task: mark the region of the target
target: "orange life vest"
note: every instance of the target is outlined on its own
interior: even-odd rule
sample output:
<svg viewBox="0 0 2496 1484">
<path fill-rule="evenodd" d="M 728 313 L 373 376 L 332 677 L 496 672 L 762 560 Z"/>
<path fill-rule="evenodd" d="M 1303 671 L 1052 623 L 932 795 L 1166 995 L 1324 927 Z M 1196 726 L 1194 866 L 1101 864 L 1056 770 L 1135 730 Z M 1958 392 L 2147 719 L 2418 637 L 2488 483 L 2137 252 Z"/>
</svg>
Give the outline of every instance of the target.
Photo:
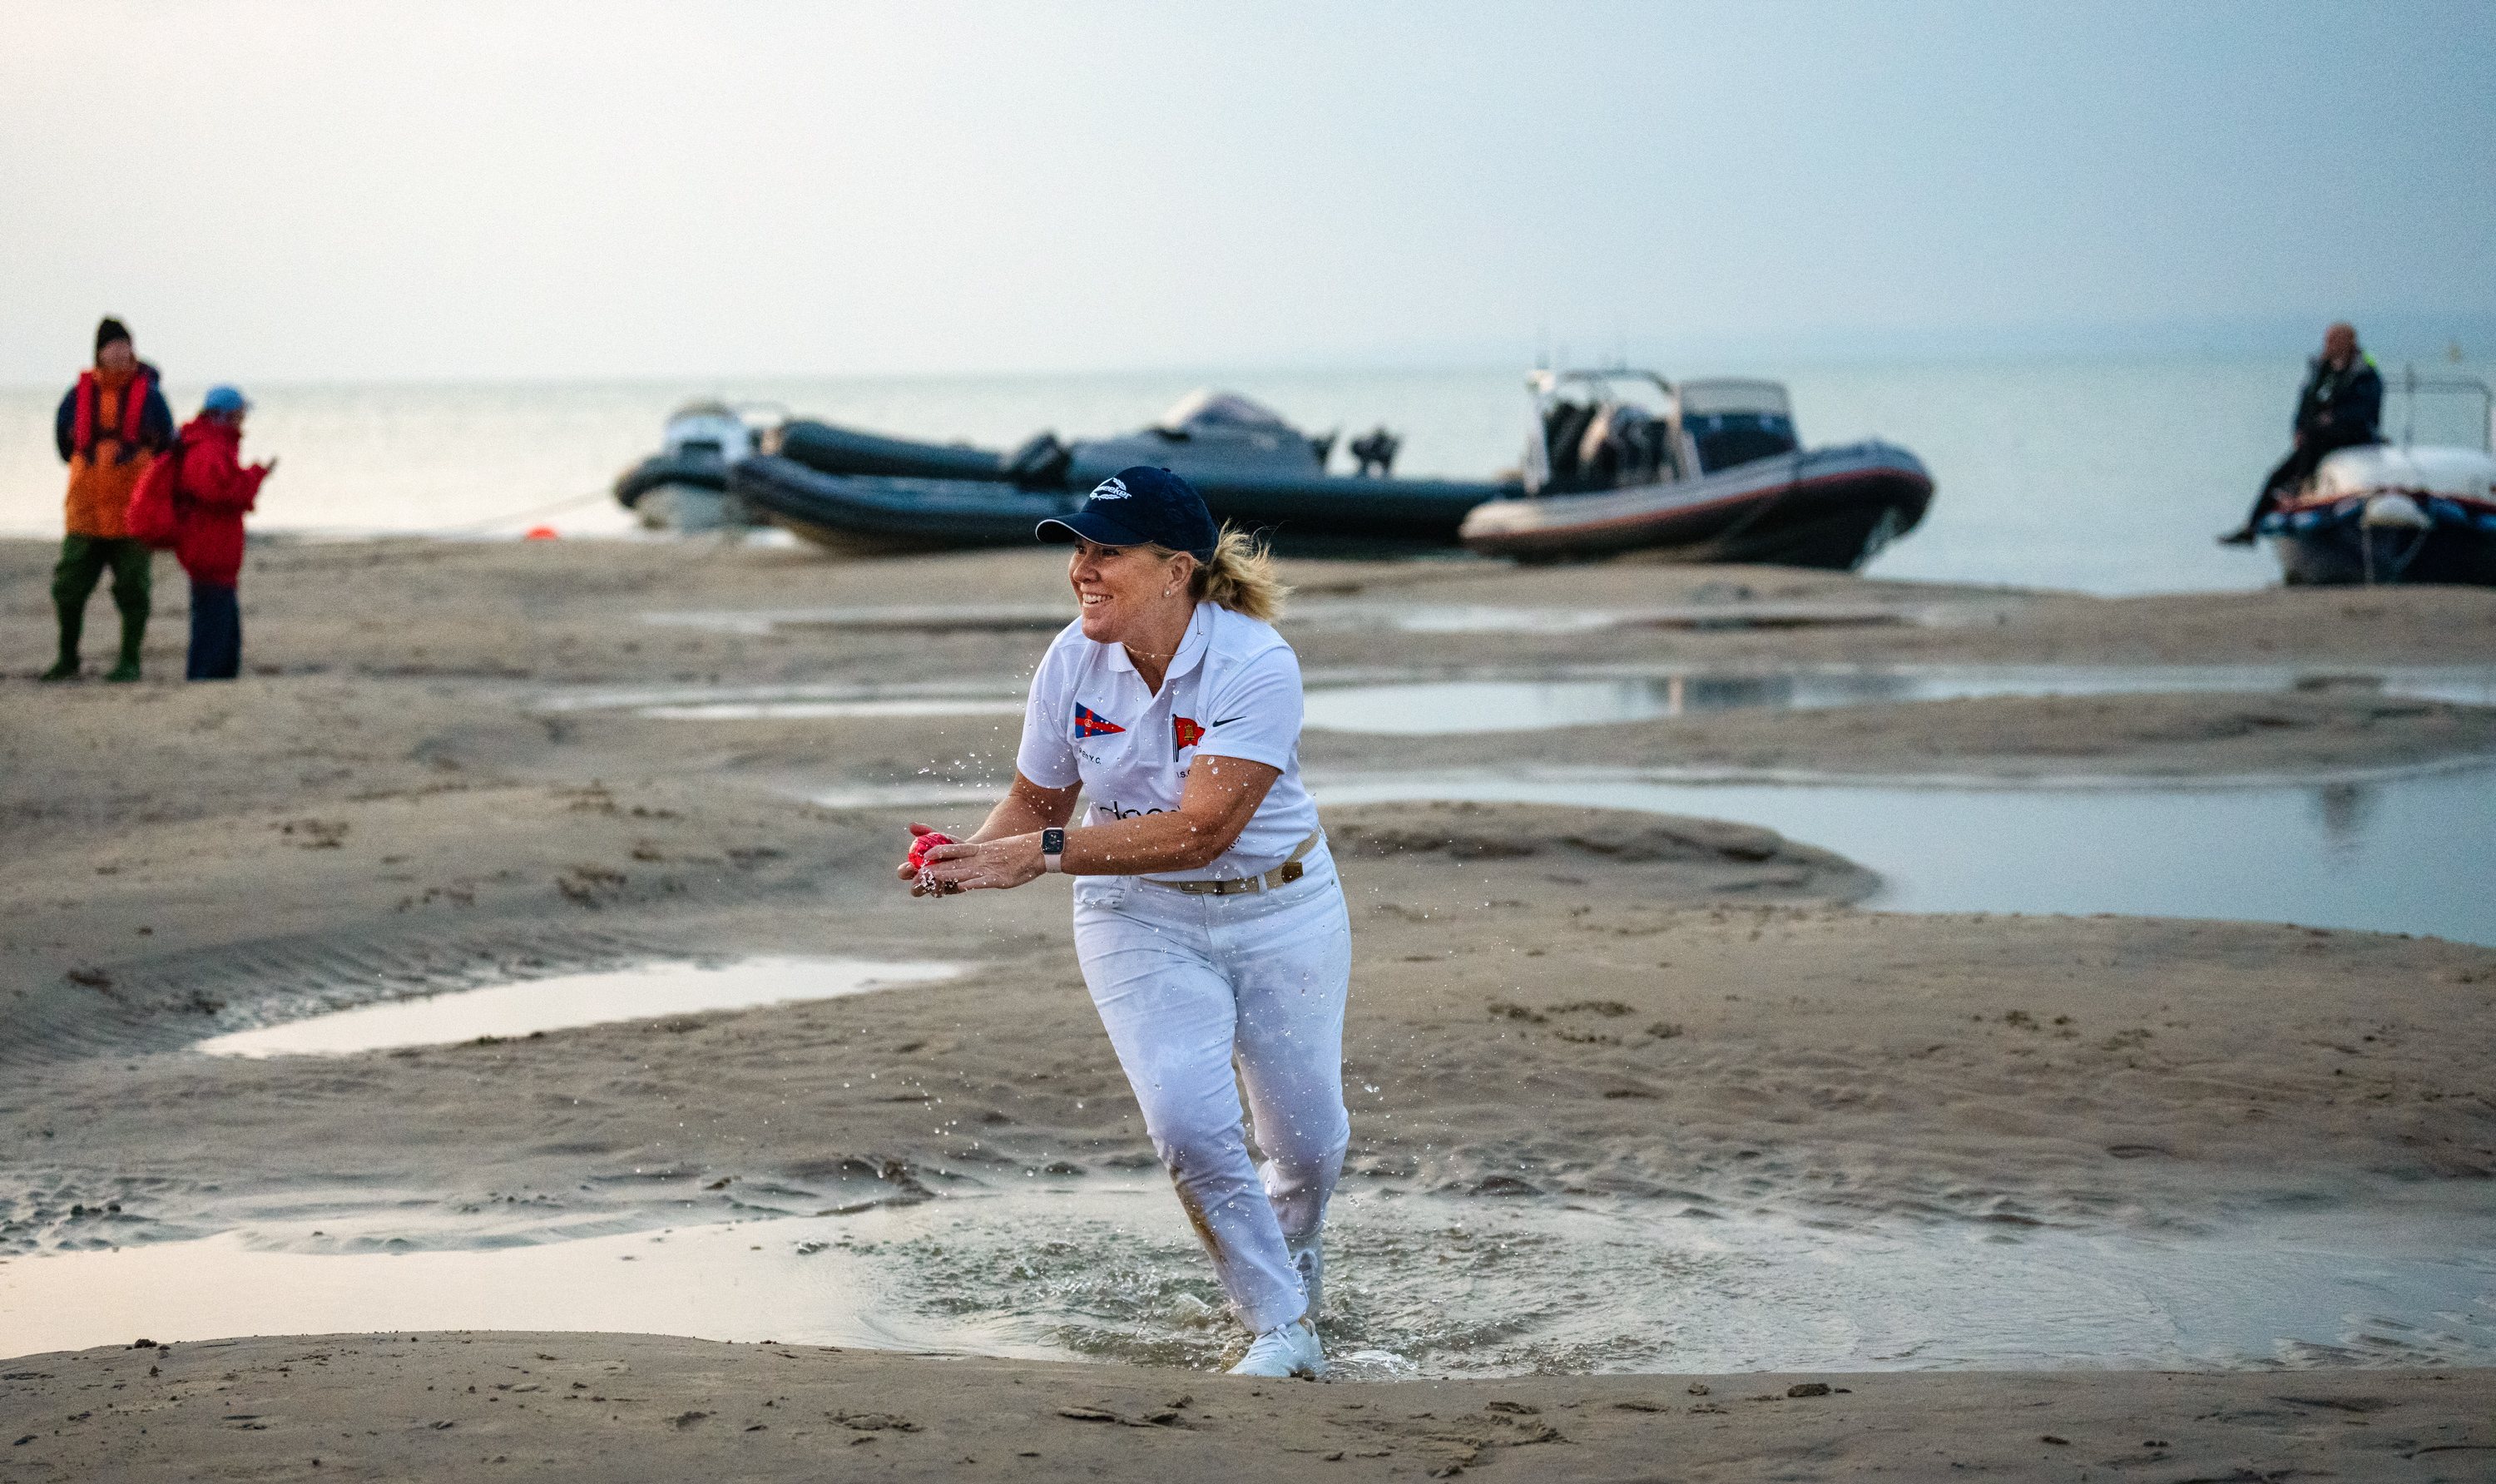
<svg viewBox="0 0 2496 1484">
<path fill-rule="evenodd" d="M 121 445 L 115 463 L 126 461 L 140 446 L 140 430 L 147 400 L 156 381 L 144 366 L 133 371 L 122 389 L 110 427 L 103 424 L 104 397 L 111 391 L 101 373 L 92 369 L 82 372 L 78 383 L 74 416 L 73 452 L 92 460 L 96 443 L 108 437 Z"/>
</svg>

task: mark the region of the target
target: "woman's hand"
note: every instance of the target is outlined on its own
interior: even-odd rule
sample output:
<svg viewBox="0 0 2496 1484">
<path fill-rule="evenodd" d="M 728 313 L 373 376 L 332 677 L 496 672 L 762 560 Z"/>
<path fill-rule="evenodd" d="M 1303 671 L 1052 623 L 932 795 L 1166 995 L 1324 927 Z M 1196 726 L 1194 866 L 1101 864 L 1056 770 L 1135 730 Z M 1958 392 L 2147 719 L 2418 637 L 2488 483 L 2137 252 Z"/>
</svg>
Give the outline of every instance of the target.
<svg viewBox="0 0 2496 1484">
<path fill-rule="evenodd" d="M 1270 764 L 1218 757 L 1202 757 L 1192 770 L 1179 808 L 1070 831 L 1061 866 L 1070 875 L 1131 875 L 1201 868 L 1230 850 L 1281 772 Z M 920 868 L 902 865 L 896 874 L 912 882 L 913 895 L 948 895 L 974 889 L 1006 889 L 1024 884 L 1044 873 L 1039 828 L 1064 824 L 1072 816 L 1079 786 L 1048 790 L 1018 776 L 1013 788 L 971 841 L 937 845 L 920 850 Z M 928 825 L 909 824 L 914 839 L 933 832 Z"/>
<path fill-rule="evenodd" d="M 1039 834 L 1033 833 L 971 843 L 943 844 L 926 850 L 920 881 L 933 880 L 937 893 L 949 894 L 965 890 L 1013 888 L 1044 875 Z M 927 888 L 914 884 L 914 894 L 923 894 Z"/>
<path fill-rule="evenodd" d="M 1022 884 L 1042 873 L 1039 829 L 1067 824 L 1081 786 L 1047 789 L 1017 774 L 1007 797 L 994 807 L 977 834 L 967 841 L 923 846 L 921 838 L 937 833 L 929 825 L 914 822 L 907 825 L 920 860 L 916 868 L 908 860 L 895 869 L 897 877 L 911 883 L 913 896 L 953 894 L 980 887 L 1004 888 Z"/>
</svg>

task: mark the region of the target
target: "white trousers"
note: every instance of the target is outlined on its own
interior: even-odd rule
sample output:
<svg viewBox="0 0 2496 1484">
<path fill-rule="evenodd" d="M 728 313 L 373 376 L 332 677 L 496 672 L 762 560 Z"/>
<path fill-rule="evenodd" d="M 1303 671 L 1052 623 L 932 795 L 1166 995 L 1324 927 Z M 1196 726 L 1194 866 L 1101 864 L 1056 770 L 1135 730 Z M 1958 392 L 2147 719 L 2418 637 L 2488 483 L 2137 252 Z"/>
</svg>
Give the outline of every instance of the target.
<svg viewBox="0 0 2496 1484">
<path fill-rule="evenodd" d="M 1142 1110 L 1147 1129 L 1229 1298 L 1254 1333 L 1297 1319 L 1308 1307 L 1297 1258 L 1319 1242 L 1327 1200 L 1339 1176 L 1350 1134 L 1341 1080 L 1341 1044 L 1350 971 L 1349 916 L 1332 862 L 1323 844 L 1305 859 L 1302 879 L 1273 890 L 1220 896 L 1184 894 L 1130 878 L 1081 878 L 1075 885 L 1074 930 L 1078 958 L 1094 1003 Z M 1247 1151 L 1238 1088 L 1245 1084 L 1258 1145 L 1267 1159 L 1262 1182 Z"/>
</svg>

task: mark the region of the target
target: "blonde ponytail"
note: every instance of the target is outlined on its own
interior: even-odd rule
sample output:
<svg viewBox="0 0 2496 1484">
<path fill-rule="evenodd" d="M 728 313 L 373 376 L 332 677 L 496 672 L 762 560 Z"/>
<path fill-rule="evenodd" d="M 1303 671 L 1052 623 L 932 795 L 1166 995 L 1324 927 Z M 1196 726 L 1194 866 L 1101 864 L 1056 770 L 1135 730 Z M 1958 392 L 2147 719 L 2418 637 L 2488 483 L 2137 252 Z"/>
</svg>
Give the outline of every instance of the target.
<svg viewBox="0 0 2496 1484">
<path fill-rule="evenodd" d="M 1199 566 L 1190 582 L 1191 597 L 1199 601 L 1210 600 L 1225 608 L 1269 624 L 1278 618 L 1292 589 L 1281 581 L 1266 544 L 1226 525 L 1220 535 L 1211 560 Z"/>
</svg>

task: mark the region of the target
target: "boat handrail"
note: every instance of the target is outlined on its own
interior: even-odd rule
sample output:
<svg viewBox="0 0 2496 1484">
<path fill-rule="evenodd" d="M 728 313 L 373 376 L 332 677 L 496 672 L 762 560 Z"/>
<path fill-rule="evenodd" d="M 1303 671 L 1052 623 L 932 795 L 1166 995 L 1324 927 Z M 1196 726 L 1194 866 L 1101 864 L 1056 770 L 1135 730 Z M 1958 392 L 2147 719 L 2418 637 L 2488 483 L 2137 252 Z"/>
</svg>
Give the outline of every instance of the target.
<svg viewBox="0 0 2496 1484">
<path fill-rule="evenodd" d="M 2397 389 L 2404 395 L 2404 420 L 2400 446 L 2406 450 L 2414 442 L 2416 398 L 2420 393 L 2476 394 L 2482 402 L 2480 425 L 2482 450 L 2496 453 L 2496 391 L 2485 380 L 2468 376 L 2421 376 L 2414 363 L 2405 363 Z"/>
<path fill-rule="evenodd" d="M 1614 381 L 1643 382 L 1653 386 L 1670 402 L 1677 397 L 1674 385 L 1661 374 L 1648 369 L 1616 366 L 1605 368 L 1588 368 L 1558 370 L 1539 368 L 1529 373 L 1526 382 L 1529 391 L 1538 398 L 1555 394 L 1565 383 L 1608 383 Z"/>
</svg>

